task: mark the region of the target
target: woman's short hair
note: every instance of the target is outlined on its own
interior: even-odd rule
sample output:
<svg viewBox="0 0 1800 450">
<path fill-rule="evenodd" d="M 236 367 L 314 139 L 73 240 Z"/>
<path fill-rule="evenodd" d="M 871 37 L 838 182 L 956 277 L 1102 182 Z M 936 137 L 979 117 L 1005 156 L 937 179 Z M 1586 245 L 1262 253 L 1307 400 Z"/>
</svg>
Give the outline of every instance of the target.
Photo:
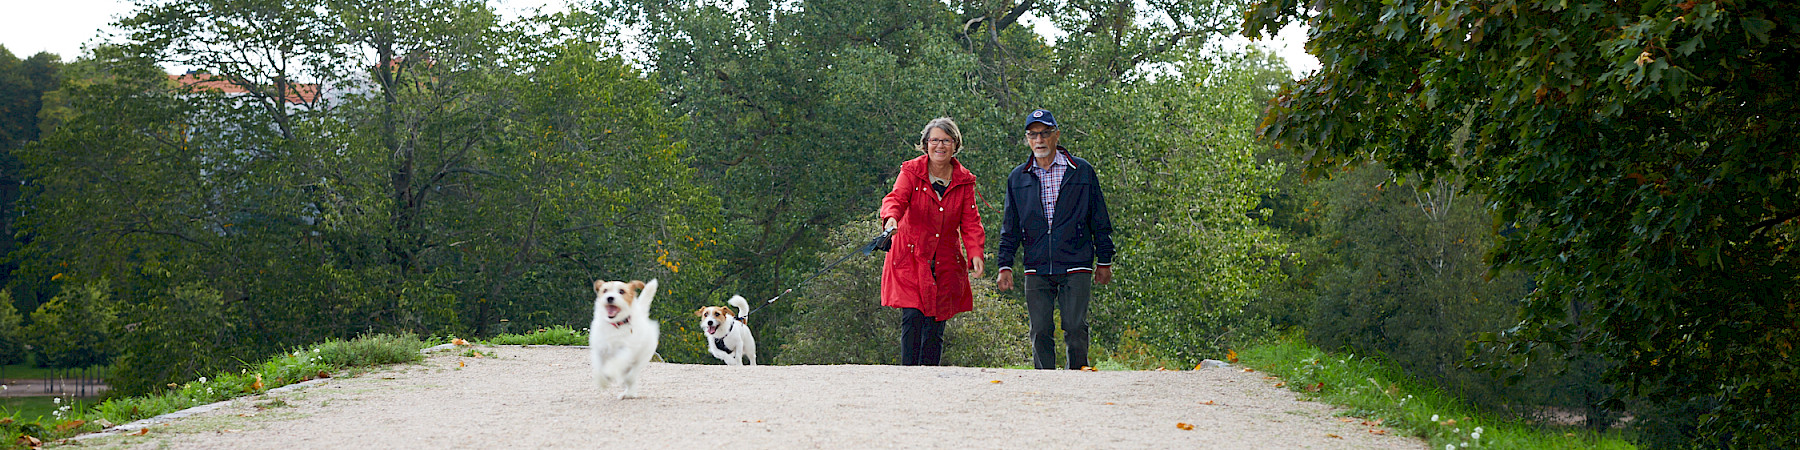
<svg viewBox="0 0 1800 450">
<path fill-rule="evenodd" d="M 939 117 L 931 121 L 923 128 L 916 148 L 922 152 L 927 151 L 927 139 L 929 139 L 932 128 L 941 129 L 951 136 L 954 142 L 954 151 L 959 151 L 963 146 L 963 136 L 955 122 L 950 117 Z"/>
</svg>

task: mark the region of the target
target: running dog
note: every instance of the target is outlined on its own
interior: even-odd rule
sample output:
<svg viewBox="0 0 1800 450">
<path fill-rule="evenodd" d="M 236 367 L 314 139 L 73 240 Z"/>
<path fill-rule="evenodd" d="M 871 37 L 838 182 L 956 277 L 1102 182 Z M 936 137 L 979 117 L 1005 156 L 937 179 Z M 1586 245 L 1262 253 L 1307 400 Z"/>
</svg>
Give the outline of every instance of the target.
<svg viewBox="0 0 1800 450">
<path fill-rule="evenodd" d="M 727 365 L 736 366 L 742 365 L 745 358 L 750 366 L 756 365 L 755 341 L 745 318 L 736 317 L 730 307 L 709 306 L 698 309 L 695 314 L 701 318 L 702 329 L 709 342 L 709 350 L 712 355 L 724 361 Z M 743 297 L 735 295 L 727 302 L 743 313 L 748 310 L 748 303 Z"/>
<path fill-rule="evenodd" d="M 597 280 L 593 283 L 596 294 L 594 316 L 590 329 L 589 341 L 592 365 L 596 382 L 603 391 L 615 386 L 623 387 L 623 391 L 617 397 L 621 399 L 635 397 L 638 377 L 656 351 L 659 340 L 659 324 L 649 318 L 650 307 L 657 288 L 658 281 L 654 279 L 647 283 L 635 280 L 629 282 Z"/>
</svg>

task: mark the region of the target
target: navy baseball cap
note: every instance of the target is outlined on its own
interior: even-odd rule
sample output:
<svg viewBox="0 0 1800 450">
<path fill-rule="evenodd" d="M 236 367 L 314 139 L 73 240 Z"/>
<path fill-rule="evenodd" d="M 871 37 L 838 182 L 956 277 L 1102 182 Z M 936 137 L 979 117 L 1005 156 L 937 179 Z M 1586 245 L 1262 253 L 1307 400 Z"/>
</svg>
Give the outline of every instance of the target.
<svg viewBox="0 0 1800 450">
<path fill-rule="evenodd" d="M 1043 109 L 1038 109 L 1033 111 L 1028 115 L 1028 119 L 1025 125 L 1027 128 L 1033 123 L 1043 123 L 1051 127 L 1057 127 L 1057 122 L 1053 115 L 1050 111 Z"/>
</svg>

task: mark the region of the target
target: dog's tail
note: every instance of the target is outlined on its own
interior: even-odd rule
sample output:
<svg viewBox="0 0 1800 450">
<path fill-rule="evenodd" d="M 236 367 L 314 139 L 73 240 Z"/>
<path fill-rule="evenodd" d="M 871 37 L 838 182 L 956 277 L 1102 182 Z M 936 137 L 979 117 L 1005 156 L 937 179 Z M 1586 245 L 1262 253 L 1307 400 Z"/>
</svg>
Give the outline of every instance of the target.
<svg viewBox="0 0 1800 450">
<path fill-rule="evenodd" d="M 743 316 L 749 311 L 749 306 L 746 299 L 739 295 L 735 295 L 730 299 L 728 300 L 728 304 L 737 309 L 737 317 L 741 321 L 747 323 L 747 319 Z"/>
<path fill-rule="evenodd" d="M 657 291 L 658 279 L 652 279 L 646 283 L 644 288 L 640 290 L 632 305 L 635 309 L 634 313 L 634 317 L 641 317 L 648 318 L 649 316 L 652 301 Z"/>
</svg>

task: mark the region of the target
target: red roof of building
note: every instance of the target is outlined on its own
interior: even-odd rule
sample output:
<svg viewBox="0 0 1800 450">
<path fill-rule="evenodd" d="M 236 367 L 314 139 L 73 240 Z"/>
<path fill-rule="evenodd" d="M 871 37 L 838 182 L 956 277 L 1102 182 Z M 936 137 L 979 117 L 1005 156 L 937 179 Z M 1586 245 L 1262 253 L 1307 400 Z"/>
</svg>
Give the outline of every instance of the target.
<svg viewBox="0 0 1800 450">
<path fill-rule="evenodd" d="M 248 92 L 245 88 L 208 73 L 189 73 L 177 75 L 167 75 L 171 80 L 183 86 L 195 87 L 201 90 L 209 90 L 232 94 L 243 94 Z M 310 103 L 317 99 L 319 89 L 317 84 L 294 83 L 289 85 L 289 91 L 286 96 L 286 100 L 290 103 Z"/>
</svg>

